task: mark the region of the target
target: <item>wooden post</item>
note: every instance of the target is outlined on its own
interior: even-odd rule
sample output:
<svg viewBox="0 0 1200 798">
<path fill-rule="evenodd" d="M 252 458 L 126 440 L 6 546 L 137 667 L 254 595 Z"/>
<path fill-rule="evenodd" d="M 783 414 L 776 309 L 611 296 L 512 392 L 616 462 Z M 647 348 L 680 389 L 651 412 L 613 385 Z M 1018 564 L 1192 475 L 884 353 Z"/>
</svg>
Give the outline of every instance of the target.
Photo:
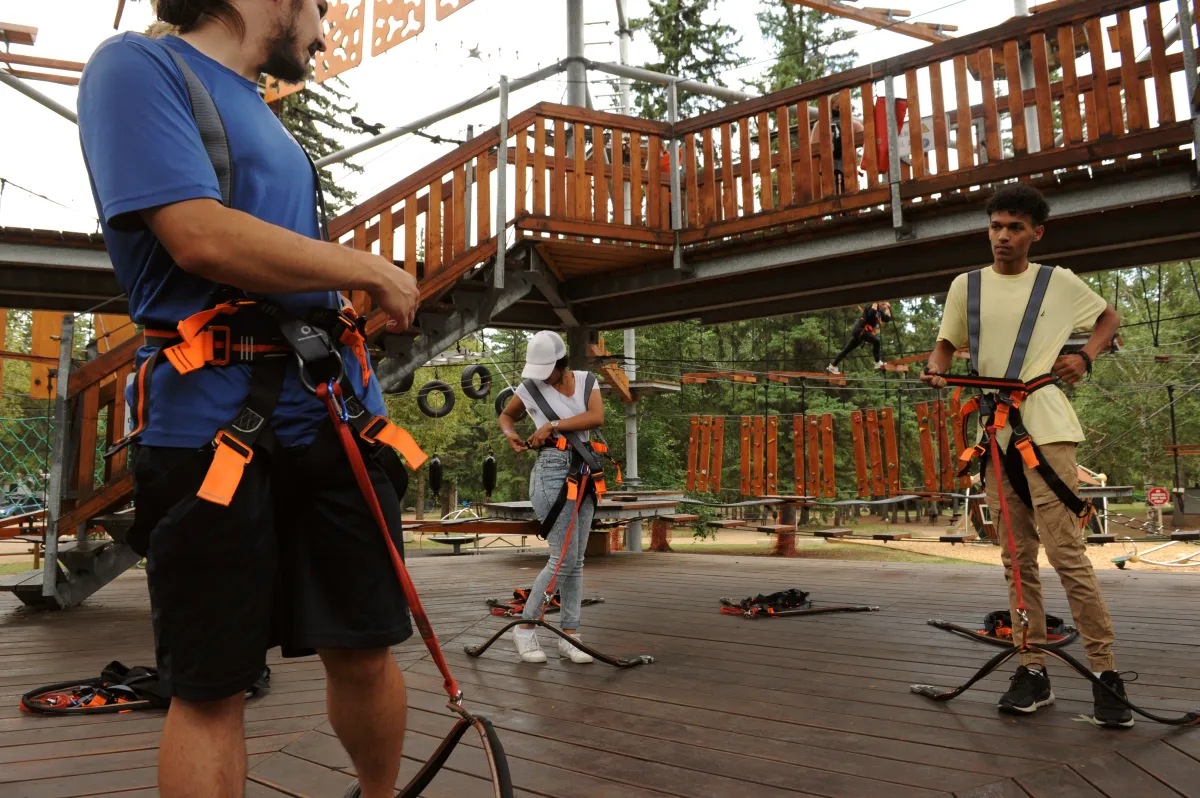
<svg viewBox="0 0 1200 798">
<path fill-rule="evenodd" d="M 741 447 L 740 452 L 741 456 L 740 469 L 740 496 L 750 496 L 752 491 L 751 486 L 751 443 L 750 439 L 751 425 L 751 418 L 747 416 L 741 416 Z"/>
<path fill-rule="evenodd" d="M 873 408 L 866 411 L 866 432 L 868 448 L 870 455 L 871 487 L 873 496 L 880 497 L 886 495 L 886 491 L 884 471 L 880 448 L 877 410 Z"/>
<path fill-rule="evenodd" d="M 806 453 L 808 462 L 806 486 L 806 495 L 815 497 L 820 495 L 820 445 L 819 441 L 820 421 L 818 415 L 810 415 L 806 417 L 807 433 Z"/>
<path fill-rule="evenodd" d="M 892 408 L 882 409 L 882 423 L 884 435 L 884 456 L 886 460 L 887 478 L 887 490 L 884 495 L 889 496 L 900 495 L 899 468 L 899 460 L 896 433 L 896 426 Z"/>
<path fill-rule="evenodd" d="M 855 411 L 851 412 L 852 432 L 852 438 L 854 446 L 857 487 L 858 498 L 867 498 L 870 492 L 868 477 L 865 446 L 862 411 Z"/>
<path fill-rule="evenodd" d="M 754 497 L 762 497 L 764 493 L 765 482 L 764 477 L 764 453 L 763 449 L 765 430 L 765 417 L 756 415 L 753 420 L 753 433 L 752 464 L 753 474 L 752 485 Z"/>
<path fill-rule="evenodd" d="M 765 491 L 767 495 L 778 495 L 778 454 L 777 450 L 778 436 L 778 416 L 771 416 L 767 419 L 766 442 L 766 482 Z"/>
<path fill-rule="evenodd" d="M 834 470 L 834 459 L 835 451 L 833 435 L 833 414 L 824 414 L 821 419 L 822 444 L 824 463 L 823 469 L 824 487 L 823 495 L 827 498 L 836 498 L 836 488 Z"/>
<path fill-rule="evenodd" d="M 700 439 L 699 454 L 696 469 L 696 481 L 697 489 L 701 492 L 709 492 L 709 468 L 711 461 L 711 440 L 712 416 L 703 416 L 700 421 Z"/>
</svg>

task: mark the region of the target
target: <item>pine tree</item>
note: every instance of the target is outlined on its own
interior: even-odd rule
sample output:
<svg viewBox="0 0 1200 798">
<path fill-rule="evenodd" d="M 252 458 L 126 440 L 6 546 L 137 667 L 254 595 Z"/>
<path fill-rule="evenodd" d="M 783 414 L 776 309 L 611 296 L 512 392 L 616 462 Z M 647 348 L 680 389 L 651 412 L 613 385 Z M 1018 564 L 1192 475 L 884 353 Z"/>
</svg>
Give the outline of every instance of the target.
<svg viewBox="0 0 1200 798">
<path fill-rule="evenodd" d="M 346 86 L 339 78 L 335 77 L 323 83 L 310 82 L 300 91 L 282 98 L 279 102 L 278 116 L 284 125 L 314 161 L 340 150 L 344 147 L 335 136 L 339 133 L 359 133 L 360 131 L 342 121 L 357 110 L 357 104 L 350 101 L 348 96 L 333 85 Z M 328 208 L 331 214 L 354 205 L 357 193 L 335 183 L 329 169 L 320 169 L 319 173 Z M 351 172 L 362 173 L 362 167 L 346 160 L 345 165 Z"/>
<path fill-rule="evenodd" d="M 766 93 L 776 91 L 847 69 L 852 66 L 857 56 L 854 50 L 836 54 L 828 53 L 829 46 L 854 37 L 853 33 L 829 26 L 834 18 L 830 15 L 798 6 L 786 0 L 764 0 L 762 9 L 756 15 L 762 35 L 771 45 L 775 59 L 760 79 L 750 82 L 759 92 Z"/>
<path fill-rule="evenodd" d="M 659 61 L 643 64 L 645 69 L 722 86 L 728 85 L 721 79 L 723 73 L 746 62 L 736 51 L 742 40 L 731 26 L 719 22 L 707 23 L 703 18 L 715 5 L 716 0 L 649 0 L 650 15 L 631 21 L 632 29 L 644 31 L 659 54 Z M 646 118 L 663 119 L 667 113 L 667 91 L 665 87 L 636 82 L 633 87 L 637 112 Z M 678 96 L 680 117 L 693 115 L 718 107 L 720 100 L 680 90 Z"/>
</svg>

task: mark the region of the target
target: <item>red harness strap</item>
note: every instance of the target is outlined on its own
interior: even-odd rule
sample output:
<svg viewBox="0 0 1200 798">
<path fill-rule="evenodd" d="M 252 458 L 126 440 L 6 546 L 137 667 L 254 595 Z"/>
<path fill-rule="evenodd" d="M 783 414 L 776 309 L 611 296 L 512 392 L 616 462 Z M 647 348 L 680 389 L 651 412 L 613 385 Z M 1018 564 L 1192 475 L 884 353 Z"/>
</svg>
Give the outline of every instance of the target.
<svg viewBox="0 0 1200 798">
<path fill-rule="evenodd" d="M 591 473 L 585 466 L 582 479 L 575 489 L 575 496 L 568 495 L 568 499 L 574 499 L 574 508 L 571 520 L 566 531 L 559 559 L 551 579 L 545 591 L 539 620 L 543 620 L 548 608 L 552 603 L 556 582 L 571 541 L 581 505 L 586 499 L 587 493 L 586 489 Z"/>
</svg>

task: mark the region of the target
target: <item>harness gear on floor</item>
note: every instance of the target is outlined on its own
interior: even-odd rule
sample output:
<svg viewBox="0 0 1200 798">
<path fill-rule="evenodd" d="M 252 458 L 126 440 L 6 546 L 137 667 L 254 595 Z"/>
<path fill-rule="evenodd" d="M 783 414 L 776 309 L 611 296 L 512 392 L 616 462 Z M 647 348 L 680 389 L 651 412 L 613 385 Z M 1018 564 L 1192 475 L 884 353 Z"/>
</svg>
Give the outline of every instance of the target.
<svg viewBox="0 0 1200 798">
<path fill-rule="evenodd" d="M 932 626 L 984 643 L 1001 646 L 1013 646 L 1011 611 L 1007 610 L 999 610 L 985 616 L 983 629 L 974 629 L 949 622 L 944 620 L 930 619 L 927 623 Z M 1047 640 L 1046 647 L 1060 648 L 1074 641 L 1078 636 L 1078 630 L 1067 624 L 1065 620 L 1057 616 L 1048 614 L 1045 616 L 1047 631 Z"/>
<path fill-rule="evenodd" d="M 1045 377 L 1040 377 L 1025 385 L 1018 378 L 1052 271 L 1049 267 L 1041 266 L 1030 296 L 1004 380 L 987 381 L 977 376 L 978 348 L 980 329 L 980 271 L 968 273 L 968 331 L 973 375 L 967 378 L 946 378 L 947 384 L 963 387 L 999 387 L 997 394 L 978 397 L 977 407 L 962 406 L 963 416 L 979 408 L 984 431 L 981 443 L 989 454 L 995 474 L 1003 467 L 997 435 L 1007 420 L 1012 423 L 1013 433 L 1010 449 L 1023 436 L 1030 446 L 1018 450 L 1024 460 L 1028 450 L 1053 474 L 1020 422 L 1018 404 L 1031 392 L 1030 387 Z M 1055 645 L 1030 643 L 1028 639 L 1029 621 L 1023 591 L 1020 564 L 1005 491 L 997 490 L 1011 570 L 1016 612 L 1022 634 L 1020 645 L 1015 645 L 1016 623 L 1009 627 L 1015 643 L 991 659 L 973 676 L 957 688 L 945 690 L 926 684 L 911 684 L 910 691 L 942 703 L 954 699 L 1016 655 L 1033 652 L 1052 657 L 1066 664 L 1094 685 L 1098 685 L 1120 704 L 1150 720 L 1167 725 L 1186 726 L 1200 724 L 1200 710 L 1172 717 L 1162 716 L 1139 708 L 1093 673 L 1091 669 Z M 981 452 L 978 446 L 962 455 L 967 462 Z"/>
<path fill-rule="evenodd" d="M 207 501 L 228 506 L 256 449 L 268 449 L 275 444 L 268 423 L 278 400 L 289 355 L 296 358 L 301 385 L 324 404 L 368 509 L 380 530 L 413 619 L 441 676 L 449 699 L 447 707 L 460 717 L 448 736 L 400 794 L 401 798 L 415 798 L 426 789 L 469 727 L 478 731 L 488 763 L 495 798 L 512 798 L 513 790 L 503 748 L 491 722 L 464 709 L 462 692 L 449 669 L 427 615 L 388 528 L 356 437 L 385 472 L 401 498 L 407 485 L 407 472 L 393 450 L 403 456 L 415 470 L 427 459 L 410 435 L 384 417 L 369 414 L 346 377 L 340 345 L 347 345 L 362 364 L 364 385 L 370 373 L 362 322 L 351 310 L 317 310 L 300 320 L 265 299 L 214 297 L 209 307 L 176 325 L 177 342 L 164 331 L 151 331 L 148 342 L 158 338 L 159 346 L 139 370 L 136 415 L 139 433 L 148 417 L 149 380 L 161 355 L 181 374 L 200 368 L 221 368 L 235 362 L 250 363 L 251 387 L 244 408 L 214 437 L 215 456 L 198 494 Z M 223 204 L 231 208 L 231 162 L 225 130 L 210 95 L 183 59 L 166 47 L 184 75 L 197 125 L 221 186 Z M 322 237 L 328 239 L 324 201 L 316 168 L 310 160 Z M 217 295 L 237 292 L 223 287 Z M 261 329 L 266 340 L 255 337 Z"/>
<path fill-rule="evenodd" d="M 601 661 L 619 668 L 626 668 L 654 662 L 653 656 L 641 655 L 628 659 L 617 658 L 603 654 L 546 622 L 543 618 L 554 604 L 556 580 L 570 545 L 581 506 L 590 497 L 598 505 L 607 489 L 597 453 L 605 455 L 615 467 L 618 485 L 623 481 L 619 467 L 609 454 L 608 447 L 598 429 L 591 432 L 600 440 L 589 442 L 576 432 L 563 431 L 546 441 L 547 446 L 571 453 L 567 479 L 543 521 L 537 537 L 546 538 L 568 503 L 573 502 L 572 517 L 565 533 L 562 548 L 554 572 L 542 598 L 540 617 L 536 620 L 518 619 L 507 624 L 481 645 L 465 647 L 465 652 L 472 657 L 480 656 L 511 628 L 520 624 L 533 625 L 547 629 L 580 650 Z M 551 422 L 561 420 L 546 399 L 536 381 L 527 378 L 523 384 L 547 420 Z M 595 388 L 595 376 L 589 373 L 584 388 L 584 396 L 589 397 Z"/>
<path fill-rule="evenodd" d="M 168 708 L 172 696 L 160 685 L 157 669 L 137 666 L 130 668 L 115 660 L 104 668 L 98 678 L 56 683 L 39 687 L 24 694 L 20 701 L 20 710 L 33 713 L 65 715 L 119 713 L 141 710 Z M 270 668 L 265 668 L 263 674 L 245 693 L 246 698 L 252 698 L 270 686 Z"/>
<path fill-rule="evenodd" d="M 765 595 L 760 594 L 737 601 L 730 598 L 720 598 L 721 614 L 740 615 L 748 618 L 765 617 L 783 617 L 848 612 L 864 612 L 880 610 L 878 606 L 860 606 L 850 605 L 814 607 L 809 599 L 810 593 L 793 588 L 788 590 Z"/>
<path fill-rule="evenodd" d="M 508 601 L 496 598 L 486 598 L 486 604 L 491 610 L 492 614 L 501 617 L 516 617 L 522 614 L 526 603 L 532 592 L 532 588 L 518 588 L 513 590 L 513 598 Z M 544 613 L 547 614 L 561 611 L 561 596 L 556 591 Z M 604 603 L 604 599 L 599 597 L 581 599 L 581 606 L 587 606 Z"/>
</svg>

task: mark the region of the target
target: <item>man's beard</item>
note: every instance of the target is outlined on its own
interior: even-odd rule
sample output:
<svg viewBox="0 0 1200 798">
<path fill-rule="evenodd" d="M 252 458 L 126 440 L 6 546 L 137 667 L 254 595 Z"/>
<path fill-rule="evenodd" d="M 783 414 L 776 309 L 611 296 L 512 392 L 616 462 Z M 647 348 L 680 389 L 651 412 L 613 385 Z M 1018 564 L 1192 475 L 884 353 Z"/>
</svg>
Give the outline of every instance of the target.
<svg viewBox="0 0 1200 798">
<path fill-rule="evenodd" d="M 300 7 L 300 0 L 294 3 L 292 19 L 285 25 L 281 24 L 268 42 L 267 56 L 260 70 L 285 83 L 298 83 L 308 79 L 312 72 L 311 57 L 305 58 L 309 51 L 301 49 L 298 43 L 298 36 L 296 22 L 296 15 Z"/>
</svg>

